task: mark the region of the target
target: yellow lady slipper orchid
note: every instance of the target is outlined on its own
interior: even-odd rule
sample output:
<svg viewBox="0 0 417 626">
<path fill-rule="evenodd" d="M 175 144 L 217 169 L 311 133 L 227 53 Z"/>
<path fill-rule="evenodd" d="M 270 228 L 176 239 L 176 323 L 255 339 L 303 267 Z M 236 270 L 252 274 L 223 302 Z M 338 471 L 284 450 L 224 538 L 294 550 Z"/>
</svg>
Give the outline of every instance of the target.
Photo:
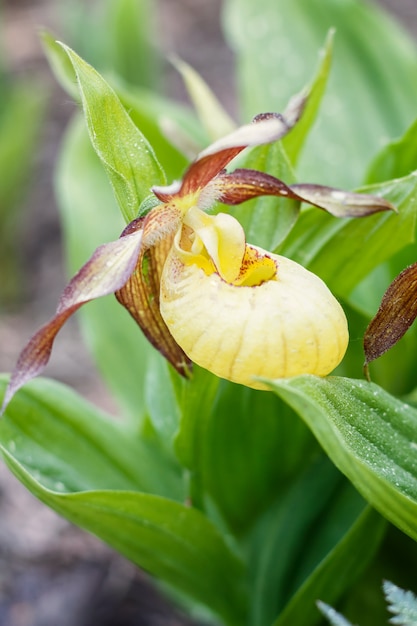
<svg viewBox="0 0 417 626">
<path fill-rule="evenodd" d="M 188 374 L 192 360 L 224 378 L 256 388 L 263 388 L 257 377 L 273 378 L 307 373 L 326 375 L 340 362 L 346 349 L 348 338 L 346 319 L 339 304 L 320 279 L 292 261 L 247 244 L 241 225 L 229 214 L 207 215 L 204 211 L 218 201 L 232 206 L 258 196 L 283 196 L 324 209 L 336 216 L 363 216 L 394 207 L 381 198 L 356 194 L 317 185 L 299 184 L 289 186 L 272 176 L 258 171 L 239 169 L 229 174 L 223 169 L 245 148 L 278 140 L 290 131 L 302 113 L 304 100 L 299 98 L 291 101 L 284 115 L 264 114 L 256 117 L 253 122 L 237 129 L 202 152 L 186 171 L 182 181 L 167 187 L 154 187 L 152 191 L 160 204 L 129 224 L 118 240 L 100 246 L 65 288 L 54 316 L 30 340 L 20 355 L 5 396 L 3 410 L 19 387 L 42 371 L 49 359 L 55 337 L 64 323 L 79 307 L 93 299 L 112 293 L 134 318 L 150 341 L 181 374 Z"/>
<path fill-rule="evenodd" d="M 274 378 L 294 376 L 305 373 L 325 375 L 332 371 L 342 359 L 349 343 L 346 318 L 340 305 L 321 280 L 298 264 L 284 257 L 275 255 L 245 243 L 244 232 L 238 222 L 229 215 L 208 216 L 195 207 L 190 210 L 184 227 L 176 233 L 174 243 L 165 262 L 161 280 L 160 311 L 171 334 L 192 361 L 221 377 L 258 389 L 265 387 L 256 377 Z M 231 242 L 232 255 L 227 254 Z"/>
</svg>

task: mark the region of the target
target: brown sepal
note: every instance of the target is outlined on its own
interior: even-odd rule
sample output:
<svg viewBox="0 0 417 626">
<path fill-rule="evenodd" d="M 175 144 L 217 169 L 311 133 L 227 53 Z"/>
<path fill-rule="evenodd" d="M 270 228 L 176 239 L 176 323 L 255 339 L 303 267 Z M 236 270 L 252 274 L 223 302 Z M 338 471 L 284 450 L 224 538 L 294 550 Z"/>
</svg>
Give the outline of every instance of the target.
<svg viewBox="0 0 417 626">
<path fill-rule="evenodd" d="M 367 327 L 364 337 L 365 365 L 365 372 L 368 378 L 368 364 L 381 356 L 399 341 L 417 317 L 417 262 L 402 271 L 389 286 L 382 299 L 381 304 L 375 316 Z"/>
<path fill-rule="evenodd" d="M 282 196 L 299 200 L 298 196 L 282 181 L 266 173 L 250 169 L 237 169 L 231 173 L 221 173 L 209 184 L 208 188 L 215 198 L 222 203 L 229 205 L 235 205 L 256 197 L 263 196 Z"/>
<path fill-rule="evenodd" d="M 332 215 L 336 217 L 365 217 L 378 212 L 390 210 L 396 211 L 395 207 L 386 200 L 378 196 L 350 192 L 326 186 L 313 184 L 294 184 L 289 187 L 300 201 L 306 202 L 312 205 L 325 210 Z"/>
<path fill-rule="evenodd" d="M 210 182 L 207 188 L 217 200 L 228 205 L 235 205 L 258 196 L 278 196 L 285 197 L 310 204 L 326 211 L 336 217 L 364 217 L 377 212 L 396 209 L 389 202 L 380 197 L 363 194 L 349 192 L 326 186 L 311 184 L 295 184 L 288 186 L 282 181 L 268 174 L 250 169 L 238 169 L 230 173 L 222 172 Z"/>
<path fill-rule="evenodd" d="M 1 412 L 3 412 L 17 390 L 27 382 L 42 372 L 49 360 L 55 337 L 68 318 L 84 304 L 94 299 L 113 293 L 124 284 L 134 269 L 142 242 L 142 233 L 140 228 L 135 227 L 122 239 L 105 244 L 96 249 L 92 256 L 72 279 L 67 286 L 61 296 L 56 313 L 53 318 L 34 334 L 21 353 L 19 357 L 6 391 Z"/>
<path fill-rule="evenodd" d="M 250 123 L 236 129 L 224 137 L 216 141 L 198 155 L 196 160 L 189 166 L 185 173 L 181 184 L 177 187 L 153 187 L 154 194 L 162 201 L 167 202 L 200 191 L 243 150 L 248 147 L 261 145 L 282 139 L 290 131 L 300 118 L 307 102 L 305 94 L 300 94 L 291 99 L 286 110 L 283 115 L 276 113 L 262 113 L 258 115 Z"/>
<path fill-rule="evenodd" d="M 142 331 L 151 344 L 166 358 L 181 375 L 187 376 L 191 368 L 191 362 L 173 338 L 160 313 L 160 279 L 165 261 L 175 235 L 175 231 L 168 234 L 150 248 L 142 248 L 135 270 L 122 288 L 115 293 L 117 299 L 127 310 L 140 327 Z"/>
</svg>

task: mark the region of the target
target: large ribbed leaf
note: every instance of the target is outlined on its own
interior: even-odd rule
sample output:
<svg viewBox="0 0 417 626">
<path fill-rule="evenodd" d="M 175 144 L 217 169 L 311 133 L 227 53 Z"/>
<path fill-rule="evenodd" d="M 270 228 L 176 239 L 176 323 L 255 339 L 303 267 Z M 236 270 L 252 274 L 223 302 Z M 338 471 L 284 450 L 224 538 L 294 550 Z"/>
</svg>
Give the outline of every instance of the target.
<svg viewBox="0 0 417 626">
<path fill-rule="evenodd" d="M 271 383 L 271 388 L 290 404 L 300 415 L 310 428 L 335 465 L 348 477 L 364 497 L 385 517 L 413 538 L 417 539 L 417 410 L 395 398 L 374 384 L 356 380 L 335 377 L 325 378 L 303 376 L 286 381 L 282 380 Z"/>
</svg>

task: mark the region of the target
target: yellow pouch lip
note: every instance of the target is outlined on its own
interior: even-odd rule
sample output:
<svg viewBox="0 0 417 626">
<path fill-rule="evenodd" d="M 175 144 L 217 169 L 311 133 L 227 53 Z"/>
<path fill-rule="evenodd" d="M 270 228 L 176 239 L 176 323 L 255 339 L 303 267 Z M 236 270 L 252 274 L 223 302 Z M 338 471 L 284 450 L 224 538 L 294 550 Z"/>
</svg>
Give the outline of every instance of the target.
<svg viewBox="0 0 417 626">
<path fill-rule="evenodd" d="M 260 378 L 286 378 L 304 374 L 326 376 L 341 362 L 347 347 L 349 338 L 346 318 L 342 308 L 322 280 L 292 260 L 260 250 L 273 258 L 280 270 L 277 278 L 255 286 L 238 286 L 225 282 L 216 272 L 209 276 L 194 264 L 185 266 L 172 248 L 164 269 L 161 284 L 161 313 L 175 339 L 192 361 L 224 379 L 258 389 L 266 389 Z"/>
</svg>

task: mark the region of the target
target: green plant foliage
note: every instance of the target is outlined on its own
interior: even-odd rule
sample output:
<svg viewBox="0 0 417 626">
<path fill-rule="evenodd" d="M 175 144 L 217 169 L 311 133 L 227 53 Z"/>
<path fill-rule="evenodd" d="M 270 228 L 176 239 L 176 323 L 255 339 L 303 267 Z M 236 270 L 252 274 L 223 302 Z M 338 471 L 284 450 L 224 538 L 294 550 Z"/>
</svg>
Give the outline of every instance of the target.
<svg viewBox="0 0 417 626">
<path fill-rule="evenodd" d="M 189 95 L 197 112 L 202 125 L 206 131 L 209 138 L 213 141 L 225 135 L 233 130 L 236 126 L 215 95 L 199 74 L 189 65 L 180 59 L 174 58 L 173 63 L 182 76 Z"/>
<path fill-rule="evenodd" d="M 41 380 L 23 391 L 9 409 L 1 425 L 1 439 L 4 449 L 15 456 L 16 463 L 26 471 L 33 472 L 44 488 L 59 492 L 71 492 L 95 489 L 115 489 L 144 491 L 161 495 L 167 495 L 176 500 L 183 500 L 184 494 L 181 472 L 172 459 L 165 457 L 154 441 L 139 437 L 139 432 L 134 436 L 127 426 L 107 416 L 62 385 L 46 380 Z M 5 377 L 1 378 L 1 390 L 5 388 Z"/>
<path fill-rule="evenodd" d="M 0 186 L 0 216 L 3 220 L 21 198 L 22 186 L 26 184 L 26 179 L 32 163 L 33 152 L 39 132 L 39 128 L 44 111 L 45 99 L 35 85 L 23 80 L 14 83 L 9 80 L 5 79 L 5 83 L 2 87 L 2 101 L 0 107 L 0 163 L 2 174 Z"/>
<path fill-rule="evenodd" d="M 198 495 L 197 500 L 203 500 L 203 493 L 207 495 L 230 526 L 238 533 L 246 531 L 253 521 L 278 494 L 285 492 L 290 481 L 302 471 L 316 451 L 316 446 L 309 433 L 286 406 L 271 396 L 245 388 L 240 389 L 229 383 L 221 383 L 212 375 L 202 370 L 197 370 L 193 381 L 188 387 L 182 401 L 183 414 L 176 442 L 181 461 L 191 472 Z M 290 449 L 286 444 L 289 436 L 293 441 Z M 300 463 L 300 457 L 305 459 L 304 463 Z"/>
<path fill-rule="evenodd" d="M 253 543 L 252 566 L 254 590 L 252 624 L 270 624 L 276 620 L 276 624 L 316 624 L 318 616 L 313 604 L 324 588 L 329 596 L 338 598 L 366 565 L 378 546 L 385 526 L 375 513 L 364 513 L 364 502 L 347 482 L 330 465 L 326 458 L 318 458 L 293 482 L 287 492 L 278 497 L 257 526 Z M 370 526 L 375 530 L 375 543 L 369 541 L 368 531 Z"/>
<path fill-rule="evenodd" d="M 417 478 L 415 462 L 415 442 L 417 438 L 417 413 L 415 409 L 390 395 L 375 384 L 336 377 L 324 379 L 308 376 L 304 376 L 285 381 L 271 383 L 271 387 L 296 410 L 309 426 L 333 462 L 351 481 L 362 495 L 383 515 L 413 538 L 417 539 Z"/>
<path fill-rule="evenodd" d="M 115 73 L 130 84 L 151 87 L 157 85 L 160 69 L 157 54 L 151 35 L 156 29 L 155 22 L 151 11 L 152 5 L 151 0 L 113 0 L 105 2 L 106 8 L 103 21 L 103 29 L 107 35 L 106 39 L 101 36 L 97 59 L 107 61 L 106 65 Z"/>
<path fill-rule="evenodd" d="M 70 59 L 64 49 L 51 33 L 47 31 L 42 31 L 40 36 L 44 52 L 54 76 L 61 86 L 76 102 L 80 102 L 80 93 L 77 84 L 76 74 Z"/>
<path fill-rule="evenodd" d="M 136 126 L 143 133 L 155 152 L 161 165 L 169 178 L 174 178 L 181 175 L 188 162 L 182 153 L 172 145 L 165 135 L 164 126 L 168 124 L 182 128 L 190 143 L 194 141 L 202 145 L 204 134 L 198 126 L 193 115 L 183 107 L 176 103 L 168 100 L 154 92 L 144 88 L 128 86 L 117 76 L 112 76 L 112 85 L 127 112 Z M 78 101 L 80 97 L 73 66 L 63 47 L 59 44 L 49 32 L 42 32 L 42 39 L 44 50 L 56 78 L 71 97 Z"/>
<path fill-rule="evenodd" d="M 9 467 L 34 494 L 61 514 L 105 540 L 136 563 L 190 598 L 204 604 L 231 624 L 238 623 L 245 611 L 245 588 L 247 579 L 237 557 L 222 542 L 219 532 L 206 516 L 192 508 L 173 502 L 172 497 L 183 499 L 184 484 L 176 462 L 145 429 L 134 437 L 131 428 L 101 413 L 62 385 L 40 379 L 23 390 L 8 409 L 0 428 L 2 452 Z M 332 598 L 338 598 L 344 587 L 340 581 L 350 582 L 365 565 L 380 538 L 378 518 L 372 518 L 373 540 L 359 545 L 362 535 L 355 527 L 363 528 L 361 513 L 364 504 L 327 462 L 314 463 L 296 480 L 290 491 L 282 485 L 283 496 L 267 511 L 252 501 L 253 513 L 260 521 L 243 542 L 249 549 L 253 572 L 249 579 L 255 598 L 253 623 L 269 623 L 268 612 L 274 617 L 280 608 L 276 598 L 281 595 L 281 604 L 298 590 L 290 606 L 295 613 L 322 588 L 321 580 L 330 580 L 341 559 L 345 565 L 344 577 L 328 591 Z M 293 450 L 283 450 L 282 460 L 287 464 L 286 485 L 299 473 L 298 454 Z M 253 437 L 249 439 L 250 428 L 241 425 L 246 434 L 246 457 L 251 447 L 259 448 Z M 312 542 L 310 533 L 319 520 L 322 530 Z M 233 494 L 233 476 L 228 479 L 224 493 Z M 225 463 L 226 457 L 217 445 L 217 459 Z M 303 623 L 314 624 L 317 616 L 306 616 Z M 277 579 L 276 558 L 280 561 L 281 582 Z M 329 561 L 320 562 L 335 545 Z M 260 456 L 257 466 L 267 465 L 267 460 Z M 225 581 L 220 595 L 217 586 L 221 580 Z M 264 470 L 258 477 L 258 486 L 262 485 Z M 347 565 L 346 550 L 350 550 L 350 566 Z M 292 568 L 297 554 L 298 569 Z M 222 475 L 232 467 L 226 463 Z M 296 421 L 294 435 L 301 423 Z M 242 503 L 248 498 L 242 491 Z M 292 430 L 289 421 L 285 428 Z"/>
<path fill-rule="evenodd" d="M 387 180 L 406 176 L 417 169 L 417 148 L 416 150 L 417 123 L 415 120 L 402 136 L 387 144 L 375 157 L 371 163 L 367 175 L 367 182 L 370 184 L 378 183 Z"/>
<path fill-rule="evenodd" d="M 239 220 L 245 230 L 246 236 L 248 241 L 265 249 L 275 251 L 291 230 L 298 218 L 300 207 L 300 202 L 283 198 L 259 197 L 236 207 L 225 209 Z M 295 175 L 281 143 L 276 143 L 271 145 L 260 146 L 243 155 L 239 161 L 239 166 L 260 171 L 270 172 L 288 184 L 294 182 Z"/>
<path fill-rule="evenodd" d="M 71 61 L 77 78 L 91 141 L 108 174 L 124 218 L 128 222 L 136 217 L 140 204 L 149 194 L 149 190 L 152 185 L 165 183 L 165 176 L 152 148 L 143 135 L 134 124 L 115 93 L 97 72 L 70 49 L 63 45 Z M 117 127 L 117 133 L 113 132 Z"/>
<path fill-rule="evenodd" d="M 243 595 L 244 583 L 242 565 L 213 525 L 201 513 L 172 499 L 175 495 L 181 500 L 182 484 L 181 475 L 172 460 L 165 458 L 160 448 L 152 449 L 152 442 L 137 438 L 64 387 L 50 381 L 40 380 L 23 391 L 8 409 L 0 427 L 1 449 L 6 462 L 19 479 L 40 499 L 69 519 L 105 540 L 143 568 L 224 617 L 228 623 L 238 625 L 244 609 Z M 168 492 L 169 498 L 160 496 Z M 2 391 L 6 387 L 2 379 Z"/>
<path fill-rule="evenodd" d="M 335 32 L 332 28 L 328 34 L 326 40 L 325 45 L 320 54 L 320 62 L 315 77 L 309 86 L 305 88 L 305 93 L 308 94 L 308 100 L 302 118 L 290 134 L 283 139 L 283 143 L 286 152 L 292 164 L 295 166 L 302 151 L 305 142 L 313 126 L 320 108 L 327 84 L 331 68 L 333 53 L 333 44 Z"/>
<path fill-rule="evenodd" d="M 195 117 L 185 108 L 152 92 L 137 88 L 128 90 L 120 85 L 117 90 L 122 102 L 136 126 L 141 130 L 151 144 L 166 174 L 166 178 L 170 181 L 180 177 L 188 164 L 188 160 L 185 156 L 180 146 L 174 145 L 169 138 L 169 133 L 166 132 L 166 127 L 175 129 L 180 128 L 193 148 L 193 154 L 197 152 L 200 145 L 204 145 L 203 140 L 204 134 L 196 121 Z"/>
<path fill-rule="evenodd" d="M 402 134 L 415 117 L 415 102 L 417 95 L 417 52 L 413 43 L 394 21 L 375 6 L 360 0 L 261 0 L 255 3 L 250 0 L 230 0 L 226 3 L 223 21 L 226 33 L 238 59 L 238 75 L 244 119 L 263 110 L 281 110 L 289 97 L 307 83 L 313 68 L 312 62 L 331 27 L 336 31 L 331 75 L 317 124 L 310 136 L 300 163 L 299 176 L 310 181 L 345 186 L 358 186 L 363 179 L 365 167 L 381 145 L 381 137 L 392 138 Z"/>
<path fill-rule="evenodd" d="M 337 545 L 330 551 L 308 579 L 300 588 L 288 604 L 273 626 L 310 625 L 320 621 L 319 615 L 314 612 L 313 606 L 318 597 L 325 597 L 333 601 L 343 595 L 345 591 L 367 566 L 379 547 L 381 538 L 385 529 L 385 524 L 377 514 L 368 506 Z"/>
</svg>

